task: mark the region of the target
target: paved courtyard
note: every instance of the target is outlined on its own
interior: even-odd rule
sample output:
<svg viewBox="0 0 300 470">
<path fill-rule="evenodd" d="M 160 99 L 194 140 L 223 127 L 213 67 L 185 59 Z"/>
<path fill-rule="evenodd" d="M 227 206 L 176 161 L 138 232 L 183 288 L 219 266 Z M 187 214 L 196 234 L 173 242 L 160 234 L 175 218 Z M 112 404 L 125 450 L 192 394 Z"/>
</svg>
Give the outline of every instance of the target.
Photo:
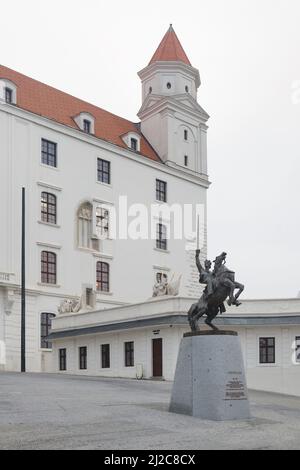
<svg viewBox="0 0 300 470">
<path fill-rule="evenodd" d="M 290 397 L 260 392 L 250 392 L 253 419 L 249 421 L 235 422 L 209 422 L 167 412 L 172 384 L 166 382 L 138 381 L 121 379 L 89 378 L 70 376 L 0 373 L 0 449 L 160 449 L 300 449 L 300 398 Z"/>
</svg>

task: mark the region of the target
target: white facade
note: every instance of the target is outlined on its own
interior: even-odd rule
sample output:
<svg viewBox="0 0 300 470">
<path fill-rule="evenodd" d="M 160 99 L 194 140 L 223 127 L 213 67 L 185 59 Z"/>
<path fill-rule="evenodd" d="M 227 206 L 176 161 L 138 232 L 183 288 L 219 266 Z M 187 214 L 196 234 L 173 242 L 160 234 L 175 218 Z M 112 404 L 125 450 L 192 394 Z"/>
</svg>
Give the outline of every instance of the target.
<svg viewBox="0 0 300 470">
<path fill-rule="evenodd" d="M 153 340 L 162 339 L 162 375 L 165 380 L 173 380 L 179 346 L 183 334 L 189 330 L 186 314 L 192 299 L 168 297 L 139 304 L 120 307 L 105 311 L 92 312 L 87 314 L 68 314 L 59 316 L 53 323 L 53 340 L 52 371 L 70 374 L 135 378 L 143 370 L 143 378 L 153 378 Z M 232 308 L 215 322 L 223 328 L 237 331 L 240 337 L 249 388 L 300 396 L 300 299 L 287 299 L 286 300 L 246 301 L 238 309 Z M 264 338 L 275 338 L 275 363 L 261 363 L 260 352 L 260 341 Z M 125 368 L 124 342 L 134 342 L 134 366 Z M 101 348 L 103 344 L 110 344 L 110 368 L 102 368 Z M 79 347 L 87 347 L 87 370 L 79 370 Z M 66 349 L 67 364 L 66 371 L 59 371 L 59 352 L 61 348 Z M 296 347 L 296 338 L 298 338 L 298 351 Z"/>
<path fill-rule="evenodd" d="M 191 253 L 186 250 L 187 239 L 170 239 L 166 250 L 157 249 L 155 239 L 138 240 L 132 239 L 113 239 L 97 240 L 96 211 L 103 206 L 124 216 L 127 210 L 124 200 L 119 208 L 119 198 L 126 195 L 128 208 L 133 204 L 144 204 L 147 208 L 156 203 L 156 179 L 167 183 L 167 204 L 202 204 L 204 217 L 201 223 L 201 234 L 203 242 L 203 257 L 206 250 L 206 191 L 209 185 L 207 174 L 205 129 L 201 123 L 199 116 L 188 105 L 183 105 L 181 96 L 171 98 L 181 112 L 176 113 L 176 133 L 182 125 L 191 131 L 187 140 L 177 140 L 172 152 L 170 146 L 175 134 L 166 126 L 160 136 L 161 143 L 170 149 L 166 164 L 157 157 L 156 161 L 142 155 L 142 134 L 136 126 L 136 133 L 131 130 L 120 135 L 120 139 L 127 143 L 128 149 L 96 136 L 100 124 L 95 113 L 89 113 L 83 104 L 81 111 L 69 117 L 71 122 L 77 124 L 78 129 L 28 110 L 20 101 L 23 79 L 17 87 L 0 68 L 1 93 L 0 98 L 0 174 L 2 229 L 0 233 L 0 341 L 2 353 L 0 357 L 0 368 L 11 371 L 20 369 L 20 306 L 21 187 L 26 188 L 26 325 L 27 371 L 47 371 L 49 352 L 41 349 L 41 312 L 57 314 L 57 308 L 62 300 L 80 296 L 84 287 L 96 289 L 96 264 L 100 261 L 109 265 L 109 292 L 97 292 L 97 308 L 106 308 L 134 302 L 140 302 L 151 297 L 156 272 L 183 274 L 180 293 L 187 296 L 196 294 L 191 285 L 194 278 Z M 43 282 L 41 275 L 41 252 L 49 252 L 56 257 L 57 271 L 56 281 L 51 284 Z M 55 223 L 44 222 L 41 217 L 41 193 L 48 193 L 56 197 L 57 219 Z M 41 156 L 43 139 L 56 144 L 57 158 L 56 166 L 44 164 Z M 110 163 L 110 183 L 106 184 L 97 180 L 97 164 L 99 158 Z M 193 105 L 196 106 L 197 72 L 194 68 L 188 77 L 193 96 Z M 180 63 L 172 63 L 172 77 L 179 82 L 185 77 Z M 78 221 L 78 212 L 85 204 L 92 209 L 91 220 Z M 13 91 L 13 104 L 5 102 L 4 85 L 11 83 Z M 189 156 L 188 167 L 179 164 L 177 152 Z M 91 121 L 90 134 L 83 132 L 84 119 Z M 87 246 L 79 246 L 79 230 L 83 239 L 88 238 Z M 137 149 L 133 152 L 129 140 L 137 137 Z M 160 120 L 161 110 L 151 111 L 151 116 Z M 155 140 L 148 131 L 146 137 L 155 149 Z M 129 221 L 138 214 L 129 214 Z M 35 82 L 31 86 L 41 86 Z"/>
</svg>

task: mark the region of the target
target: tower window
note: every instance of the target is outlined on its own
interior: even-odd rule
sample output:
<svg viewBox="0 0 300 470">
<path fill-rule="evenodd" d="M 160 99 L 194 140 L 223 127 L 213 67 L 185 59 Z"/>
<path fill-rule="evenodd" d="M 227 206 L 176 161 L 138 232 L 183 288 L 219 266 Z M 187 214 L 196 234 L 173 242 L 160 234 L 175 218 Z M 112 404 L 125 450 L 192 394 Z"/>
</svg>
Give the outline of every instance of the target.
<svg viewBox="0 0 300 470">
<path fill-rule="evenodd" d="M 151 94 L 153 90 L 151 86 L 149 88 L 149 94 Z"/>
<path fill-rule="evenodd" d="M 89 133 L 91 133 L 91 122 L 89 120 L 85 119 L 83 121 L 83 128 L 84 132 Z"/>
<path fill-rule="evenodd" d="M 186 130 L 184 130 L 184 140 L 187 141 L 188 139 L 188 131 Z"/>
<path fill-rule="evenodd" d="M 186 154 L 184 157 L 184 164 L 187 168 L 188 164 L 188 157 Z"/>
<path fill-rule="evenodd" d="M 12 104 L 13 102 L 13 92 L 11 88 L 6 87 L 5 90 L 5 99 L 6 103 Z"/>
<path fill-rule="evenodd" d="M 168 82 L 167 85 L 167 89 L 171 89 L 172 86 L 170 82 Z"/>
<path fill-rule="evenodd" d="M 189 87 L 187 86 L 185 86 L 185 90 L 187 94 L 189 91 Z"/>
<path fill-rule="evenodd" d="M 133 138 L 131 138 L 130 145 L 132 150 L 137 151 L 138 146 L 138 142 L 137 139 Z"/>
</svg>

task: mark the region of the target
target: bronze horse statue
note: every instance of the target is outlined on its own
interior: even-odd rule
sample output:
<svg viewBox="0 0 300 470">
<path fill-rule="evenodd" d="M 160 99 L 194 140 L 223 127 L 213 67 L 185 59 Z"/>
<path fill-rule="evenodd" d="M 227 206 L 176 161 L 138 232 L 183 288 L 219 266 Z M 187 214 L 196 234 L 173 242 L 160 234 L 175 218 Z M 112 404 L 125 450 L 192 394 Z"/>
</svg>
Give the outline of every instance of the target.
<svg viewBox="0 0 300 470">
<path fill-rule="evenodd" d="M 245 286 L 235 281 L 235 273 L 231 271 L 225 266 L 227 253 L 223 253 L 215 259 L 214 263 L 215 265 L 213 271 L 211 271 L 211 262 L 208 260 L 205 261 L 205 268 L 203 268 L 199 259 L 200 250 L 196 250 L 196 264 L 200 275 L 199 282 L 207 285 L 201 297 L 198 302 L 192 305 L 188 313 L 188 318 L 192 331 L 199 331 L 198 321 L 202 316 L 206 315 L 205 323 L 214 330 L 218 331 L 218 329 L 212 322 L 219 313 L 223 314 L 226 310 L 224 303 L 227 298 L 228 305 L 241 305 L 238 299 L 244 289 Z M 236 288 L 239 291 L 234 295 Z"/>
</svg>

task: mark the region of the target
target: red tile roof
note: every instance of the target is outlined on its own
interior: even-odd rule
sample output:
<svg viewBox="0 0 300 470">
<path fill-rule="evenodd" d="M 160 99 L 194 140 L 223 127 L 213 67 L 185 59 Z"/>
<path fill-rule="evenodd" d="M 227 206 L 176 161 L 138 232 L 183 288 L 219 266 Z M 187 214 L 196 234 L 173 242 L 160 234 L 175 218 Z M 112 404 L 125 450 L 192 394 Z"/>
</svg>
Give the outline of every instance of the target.
<svg viewBox="0 0 300 470">
<path fill-rule="evenodd" d="M 192 65 L 191 64 L 177 36 L 171 24 L 170 26 L 153 56 L 149 64 L 150 65 L 155 62 L 162 61 L 179 61 L 184 63 L 188 65 Z"/>
<path fill-rule="evenodd" d="M 17 106 L 20 108 L 53 120 L 59 123 L 78 129 L 78 127 L 73 118 L 83 112 L 87 112 L 93 115 L 95 119 L 95 136 L 100 139 L 110 142 L 124 148 L 128 148 L 120 136 L 132 131 L 141 135 L 141 142 L 140 153 L 144 156 L 152 160 L 161 162 L 159 157 L 146 139 L 141 133 L 137 124 L 122 118 L 93 105 L 19 73 L 4 66 L 0 65 L 0 79 L 10 79 L 17 87 Z"/>
</svg>

